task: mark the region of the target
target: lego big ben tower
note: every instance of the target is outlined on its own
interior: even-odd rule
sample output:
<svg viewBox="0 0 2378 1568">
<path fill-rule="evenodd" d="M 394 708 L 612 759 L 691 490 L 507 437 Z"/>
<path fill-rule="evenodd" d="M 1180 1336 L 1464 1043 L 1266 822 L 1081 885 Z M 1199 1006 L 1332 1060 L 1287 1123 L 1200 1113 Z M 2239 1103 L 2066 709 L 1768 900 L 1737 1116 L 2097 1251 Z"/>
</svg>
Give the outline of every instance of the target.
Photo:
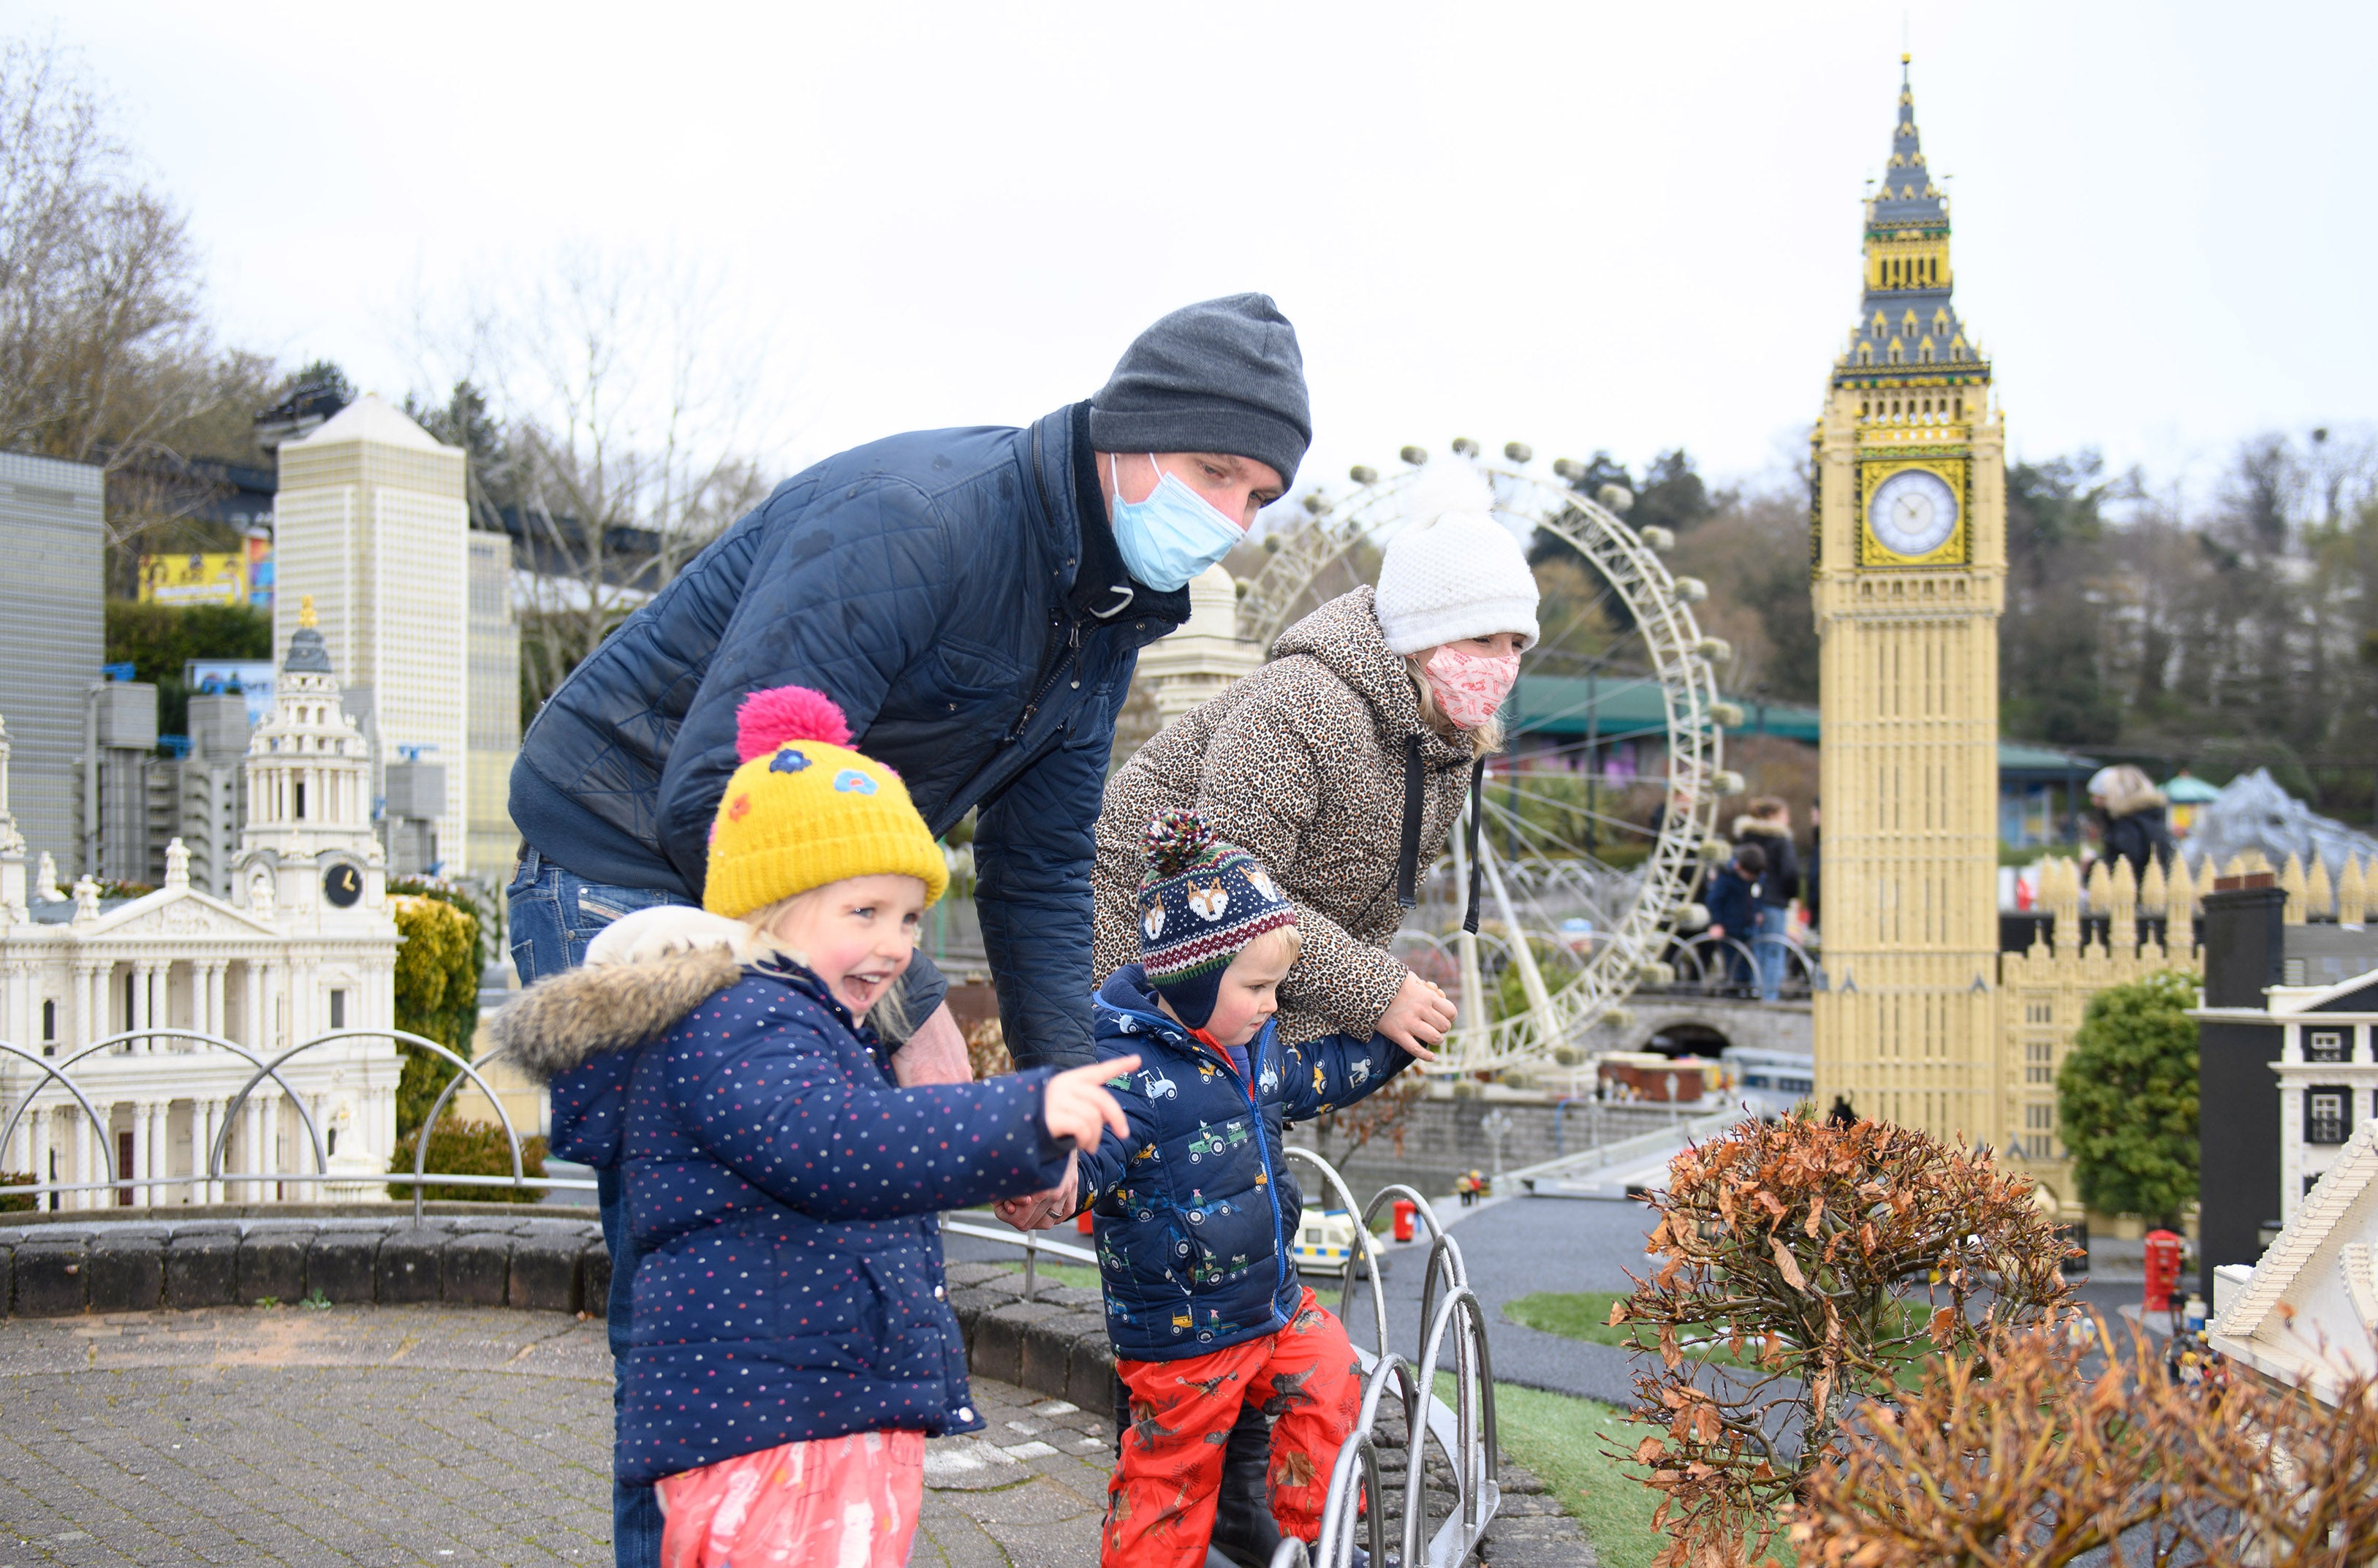
<svg viewBox="0 0 2378 1568">
<path fill-rule="evenodd" d="M 1832 372 L 1824 413 L 1815 430 L 1814 602 L 1820 645 L 1826 988 L 1813 999 L 1818 1107 L 1845 1095 L 1856 1113 L 2003 1147 L 2007 1132 L 1996 1095 L 1998 625 L 2004 577 L 2003 425 L 1990 404 L 1990 368 L 1969 341 L 1952 306 L 1949 204 L 1927 171 L 1903 57 L 1903 84 L 1890 162 L 1866 209 L 1864 288 L 1858 322 Z"/>
</svg>

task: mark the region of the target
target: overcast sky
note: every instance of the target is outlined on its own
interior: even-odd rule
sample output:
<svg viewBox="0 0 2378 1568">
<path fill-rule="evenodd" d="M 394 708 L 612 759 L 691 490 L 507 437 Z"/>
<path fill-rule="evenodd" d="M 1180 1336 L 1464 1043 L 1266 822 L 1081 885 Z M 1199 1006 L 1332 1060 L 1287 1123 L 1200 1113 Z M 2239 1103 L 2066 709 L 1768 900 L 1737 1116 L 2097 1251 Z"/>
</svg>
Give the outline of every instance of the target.
<svg viewBox="0 0 2378 1568">
<path fill-rule="evenodd" d="M 14 31 L 56 33 L 117 97 L 126 131 L 194 219 L 225 336 L 295 360 L 336 357 L 363 387 L 399 395 L 414 377 L 410 307 L 525 275 L 570 245 L 674 254 L 712 268 L 711 294 L 775 346 L 750 422 L 781 466 L 903 427 L 1024 421 L 1095 389 L 1135 331 L 1181 302 L 1250 288 L 1272 293 L 1300 329 L 1318 425 L 1307 483 L 1459 435 L 1531 441 L 1542 458 L 1606 447 L 1630 464 L 1681 443 L 1715 475 L 1757 475 L 1803 437 L 1856 307 L 1861 194 L 1888 155 L 1904 30 L 1925 150 L 1952 197 L 1959 310 L 1994 364 L 2015 453 L 2038 458 L 2083 447 L 2204 480 L 2252 432 L 2378 419 L 2369 94 L 2378 8 L 2366 4 L 1284 5 L 447 5 L 0 3 Z"/>
</svg>

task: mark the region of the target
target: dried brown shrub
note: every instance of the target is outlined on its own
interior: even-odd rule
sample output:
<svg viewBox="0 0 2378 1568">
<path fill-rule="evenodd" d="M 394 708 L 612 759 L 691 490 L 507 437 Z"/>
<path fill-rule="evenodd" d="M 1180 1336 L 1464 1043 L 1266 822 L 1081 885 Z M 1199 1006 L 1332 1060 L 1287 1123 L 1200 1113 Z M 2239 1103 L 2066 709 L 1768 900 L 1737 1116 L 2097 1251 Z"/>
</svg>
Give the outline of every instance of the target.
<svg viewBox="0 0 2378 1568">
<path fill-rule="evenodd" d="M 965 1039 L 973 1078 L 977 1082 L 1014 1071 L 1012 1059 L 1004 1042 L 1003 1023 L 998 1017 L 992 1016 L 977 1023 L 966 1032 Z"/>
<path fill-rule="evenodd" d="M 2134 1328 L 2131 1366 L 2114 1360 L 2092 1376 L 2087 1339 L 2055 1331 L 2010 1335 L 1983 1359 L 1942 1359 L 1928 1366 L 1921 1388 L 1899 1409 L 1865 1412 L 1834 1457 L 1811 1477 L 1790 1526 L 1802 1563 L 1855 1568 L 2058 1568 L 2103 1547 L 2111 1564 L 2234 1562 L 2293 1568 L 2370 1562 L 2378 1551 L 2378 1387 L 2367 1374 L 2347 1380 L 2336 1406 L 2242 1377 L 2222 1388 L 2192 1388 L 2173 1382 Z"/>
<path fill-rule="evenodd" d="M 1660 1365 L 1637 1374 L 1635 1419 L 1666 1430 L 1643 1439 L 1628 1456 L 1650 1468 L 1645 1483 L 1665 1495 L 1654 1518 L 1670 1538 L 1660 1565 L 1743 1563 L 1765 1549 L 1781 1506 L 1796 1498 L 1813 1471 L 1838 1454 L 1846 1415 L 1888 1409 L 1903 1396 L 1898 1376 L 1922 1356 L 1968 1359 L 1997 1333 L 2054 1319 L 2072 1299 L 2060 1270 L 2067 1250 L 2026 1179 L 2000 1168 L 1988 1150 L 1969 1151 L 1915 1130 L 1870 1120 L 1842 1127 L 1789 1119 L 1769 1125 L 1749 1121 L 1672 1161 L 1667 1190 L 1649 1200 L 1659 1215 L 1646 1250 L 1663 1263 L 1613 1311 L 1612 1323 L 1634 1321 L 1656 1338 Z M 1733 1371 L 1686 1356 L 1687 1337 L 1714 1340 L 1747 1366 Z"/>
</svg>

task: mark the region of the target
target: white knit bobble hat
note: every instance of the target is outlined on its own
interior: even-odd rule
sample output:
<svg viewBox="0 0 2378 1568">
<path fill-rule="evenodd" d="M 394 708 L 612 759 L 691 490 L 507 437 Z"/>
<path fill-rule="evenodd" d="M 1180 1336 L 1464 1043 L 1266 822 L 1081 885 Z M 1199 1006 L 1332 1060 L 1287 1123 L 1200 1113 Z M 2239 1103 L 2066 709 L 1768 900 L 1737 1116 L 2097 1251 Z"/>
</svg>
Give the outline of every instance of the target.
<svg viewBox="0 0 2378 1568">
<path fill-rule="evenodd" d="M 1407 524 L 1387 545 L 1374 603 L 1389 650 L 1404 656 L 1449 641 L 1506 632 L 1519 632 L 1523 649 L 1537 641 L 1539 590 L 1517 537 L 1492 516 L 1494 497 L 1485 477 L 1467 461 L 1454 459 L 1430 463 L 1408 495 Z"/>
</svg>

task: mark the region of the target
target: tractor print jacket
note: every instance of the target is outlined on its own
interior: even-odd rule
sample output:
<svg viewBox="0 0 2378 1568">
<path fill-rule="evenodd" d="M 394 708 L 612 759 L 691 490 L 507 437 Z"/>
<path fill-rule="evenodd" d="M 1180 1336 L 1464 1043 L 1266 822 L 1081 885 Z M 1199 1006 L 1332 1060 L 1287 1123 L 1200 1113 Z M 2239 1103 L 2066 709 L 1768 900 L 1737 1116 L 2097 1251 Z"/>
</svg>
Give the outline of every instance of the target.
<svg viewBox="0 0 2378 1568">
<path fill-rule="evenodd" d="M 1301 1222 L 1301 1191 L 1286 1163 L 1283 1129 L 1374 1094 L 1413 1059 L 1385 1038 L 1331 1035 L 1284 1045 L 1270 1023 L 1241 1050 L 1226 1051 L 1201 1042 L 1161 1011 L 1137 964 L 1111 975 L 1097 997 L 1094 1036 L 1100 1059 L 1137 1054 L 1141 1067 L 1107 1082 L 1130 1123 L 1127 1140 L 1108 1132 L 1096 1151 L 1082 1155 L 1081 1191 L 1092 1214 L 1110 1335 L 1118 1358 L 1165 1361 L 1197 1356 L 1283 1329 L 1297 1304 L 1301 1282 L 1287 1253 Z"/>
</svg>

